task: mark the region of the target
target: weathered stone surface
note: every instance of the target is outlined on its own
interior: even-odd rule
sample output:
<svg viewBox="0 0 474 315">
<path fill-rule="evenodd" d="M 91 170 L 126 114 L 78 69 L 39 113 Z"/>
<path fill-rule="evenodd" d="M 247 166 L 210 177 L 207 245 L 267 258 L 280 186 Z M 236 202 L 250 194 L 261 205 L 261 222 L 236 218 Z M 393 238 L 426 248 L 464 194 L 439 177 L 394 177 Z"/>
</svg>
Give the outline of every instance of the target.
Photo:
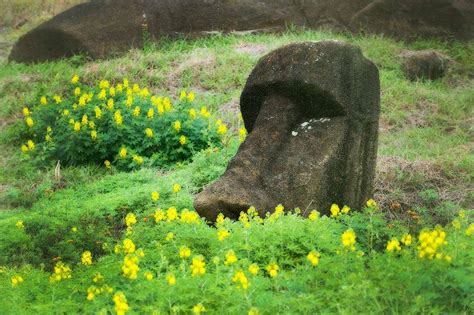
<svg viewBox="0 0 474 315">
<path fill-rule="evenodd" d="M 377 147 L 378 125 L 380 106 L 380 92 L 378 70 L 374 64 L 363 56 L 359 48 L 339 41 L 325 41 L 290 45 L 279 49 L 262 58 L 249 78 L 241 97 L 241 111 L 249 134 L 223 176 L 195 197 L 196 211 L 213 221 L 219 212 L 236 219 L 240 212 L 254 205 L 262 215 L 280 203 L 291 209 L 299 207 L 303 210 L 317 209 L 327 214 L 332 203 L 345 204 L 359 209 L 372 193 Z"/>
<path fill-rule="evenodd" d="M 150 37 L 157 39 L 163 36 L 172 37 L 180 35 L 192 36 L 214 31 L 239 31 L 253 29 L 272 28 L 282 28 L 288 23 L 304 24 L 304 20 L 295 7 L 285 1 L 223 0 L 97 0 L 75 6 L 41 25 L 22 37 L 14 47 L 9 59 L 20 62 L 39 62 L 73 55 L 79 53 L 84 53 L 94 58 L 100 58 L 112 53 L 126 51 L 132 47 L 141 47 L 143 43 L 144 26 Z"/>
<path fill-rule="evenodd" d="M 443 54 L 433 50 L 424 50 L 420 51 L 405 51 L 399 56 L 404 59 L 403 68 L 405 75 L 408 79 L 413 81 L 418 79 L 435 80 L 443 77 L 448 69 L 450 62 L 450 58 Z"/>
<path fill-rule="evenodd" d="M 373 33 L 381 33 L 401 38 L 428 37 L 455 37 L 461 39 L 474 39 L 474 3 L 470 0 L 375 0 L 351 17 L 350 24 L 350 28 L 355 31 L 364 30 Z"/>
<path fill-rule="evenodd" d="M 314 28 L 323 27 L 341 31 L 350 30 L 356 32 L 360 30 L 397 36 L 402 38 L 420 36 L 441 36 L 468 39 L 474 39 L 474 3 L 470 0 L 325 0 L 312 1 L 300 0 L 290 1 L 286 0 L 96 0 L 73 7 L 21 37 L 11 52 L 10 60 L 21 62 L 39 62 L 84 53 L 94 58 L 104 57 L 110 54 L 123 52 L 132 47 L 141 47 L 143 43 L 144 24 L 150 37 L 157 40 L 164 36 L 171 37 L 180 35 L 193 36 L 218 32 L 261 30 L 280 30 L 291 24 Z"/>
</svg>

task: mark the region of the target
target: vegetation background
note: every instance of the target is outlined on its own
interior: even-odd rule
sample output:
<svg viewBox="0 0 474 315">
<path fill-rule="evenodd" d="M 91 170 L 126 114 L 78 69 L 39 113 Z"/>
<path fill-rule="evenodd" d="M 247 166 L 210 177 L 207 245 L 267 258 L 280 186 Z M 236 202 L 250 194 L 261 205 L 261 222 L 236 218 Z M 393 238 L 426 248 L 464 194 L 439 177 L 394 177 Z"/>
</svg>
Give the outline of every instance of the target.
<svg viewBox="0 0 474 315">
<path fill-rule="evenodd" d="M 8 64 L 8 53 L 17 38 L 35 26 L 79 1 L 0 1 L 0 187 L 0 280 L 0 309 L 15 313 L 49 313 L 53 305 L 58 312 L 111 312 L 115 305 L 110 295 L 102 295 L 89 304 L 84 304 L 93 277 L 100 271 L 105 277 L 108 285 L 124 292 L 132 311 L 150 312 L 156 308 L 166 312 L 185 313 L 201 302 L 211 312 L 245 313 L 254 307 L 264 313 L 354 312 L 451 312 L 472 313 L 474 297 L 473 242 L 464 231 L 472 221 L 474 160 L 473 151 L 474 43 L 422 39 L 410 42 L 400 42 L 382 36 L 337 34 L 326 31 L 288 30 L 282 34 L 238 35 L 216 35 L 204 39 L 150 42 L 142 49 L 134 49 L 119 58 L 103 60 L 90 60 L 85 56 L 36 65 Z M 217 240 L 216 229 L 201 225 L 194 228 L 174 222 L 164 225 L 150 223 L 157 204 L 149 198 L 152 191 L 161 191 L 160 208 L 192 208 L 192 195 L 221 174 L 238 147 L 239 97 L 248 75 L 260 57 L 273 49 L 292 42 L 337 38 L 356 44 L 380 68 L 382 89 L 382 111 L 375 197 L 382 211 L 375 215 L 369 211 L 335 219 L 325 218 L 316 225 L 295 216 L 284 217 L 278 224 L 252 227 L 252 237 L 239 222 L 225 225 L 232 235 L 225 244 Z M 84 84 L 94 85 L 103 78 L 117 83 L 124 78 L 150 88 L 151 93 L 177 97 L 182 89 L 194 90 L 197 104 L 205 105 L 230 126 L 229 141 L 223 149 L 211 148 L 195 155 L 191 163 L 182 163 L 164 168 L 144 168 L 136 172 L 124 173 L 94 165 L 61 168 L 61 180 L 55 176 L 55 161 L 41 169 L 22 155 L 16 130 L 23 122 L 22 107 L 35 105 L 42 94 L 68 94 L 65 83 L 77 73 Z M 425 228 L 433 228 L 437 223 L 445 226 L 449 239 L 448 252 L 454 257 L 451 266 L 418 260 L 414 246 L 399 256 L 384 254 L 385 245 L 392 238 L 410 232 L 414 237 Z M 400 52 L 430 48 L 442 51 L 455 60 L 447 76 L 435 82 L 406 80 L 401 69 Z M 272 261 L 280 263 L 282 276 L 273 281 L 263 274 L 251 280 L 251 291 L 240 292 L 230 280 L 237 268 L 220 273 L 211 263 L 212 257 L 224 257 L 231 248 L 242 258 L 240 269 L 255 261 L 263 268 Z M 142 271 L 153 271 L 157 282 L 130 282 L 121 275 L 122 256 L 113 253 L 113 244 L 120 244 L 128 236 L 147 253 L 141 264 Z M 205 257 L 210 270 L 200 281 L 184 274 L 178 278 L 178 286 L 170 290 L 164 279 L 167 272 L 180 270 L 182 261 L 173 256 L 184 244 Z M 367 254 L 362 258 L 335 254 L 340 249 L 340 234 L 349 228 L 355 229 L 359 243 L 358 248 Z M 52 285 L 47 281 L 58 258 L 73 267 L 73 279 Z M 306 254 L 314 248 L 322 253 L 319 273 L 305 265 Z M 125 235 L 125 216 L 132 211 L 140 219 L 131 235 Z M 92 251 L 95 266 L 89 268 L 80 265 L 82 252 Z M 20 274 L 26 281 L 13 290 L 9 279 Z M 177 195 L 171 192 L 172 183 L 180 183 L 184 189 Z M 170 231 L 177 235 L 173 242 L 162 241 Z M 24 222 L 24 230 L 15 226 L 18 221 Z M 469 210 L 460 218 L 458 212 L 462 209 Z"/>
</svg>

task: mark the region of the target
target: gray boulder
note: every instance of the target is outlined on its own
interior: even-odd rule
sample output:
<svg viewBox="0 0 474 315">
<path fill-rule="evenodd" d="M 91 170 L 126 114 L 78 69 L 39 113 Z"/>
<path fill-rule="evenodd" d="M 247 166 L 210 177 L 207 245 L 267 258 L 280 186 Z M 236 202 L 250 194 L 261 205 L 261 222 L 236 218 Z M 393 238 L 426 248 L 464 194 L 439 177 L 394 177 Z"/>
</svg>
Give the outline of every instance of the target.
<svg viewBox="0 0 474 315">
<path fill-rule="evenodd" d="M 399 56 L 404 60 L 403 64 L 403 68 L 405 75 L 408 79 L 413 81 L 418 80 L 435 80 L 444 77 L 452 60 L 449 57 L 439 52 L 432 50 L 422 50 L 420 51 L 405 51 Z"/>
<path fill-rule="evenodd" d="M 365 58 L 357 47 L 339 41 L 324 41 L 290 45 L 279 49 L 265 56 L 251 73 L 241 97 L 240 105 L 245 124 L 249 134 L 223 176 L 196 196 L 194 203 L 196 210 L 203 216 L 213 221 L 220 212 L 229 217 L 237 218 L 241 212 L 254 205 L 262 215 L 282 202 L 289 210 L 298 207 L 303 210 L 316 209 L 327 214 L 332 203 L 360 208 L 372 194 L 377 148 L 380 93 L 378 69 L 372 62 Z"/>
</svg>

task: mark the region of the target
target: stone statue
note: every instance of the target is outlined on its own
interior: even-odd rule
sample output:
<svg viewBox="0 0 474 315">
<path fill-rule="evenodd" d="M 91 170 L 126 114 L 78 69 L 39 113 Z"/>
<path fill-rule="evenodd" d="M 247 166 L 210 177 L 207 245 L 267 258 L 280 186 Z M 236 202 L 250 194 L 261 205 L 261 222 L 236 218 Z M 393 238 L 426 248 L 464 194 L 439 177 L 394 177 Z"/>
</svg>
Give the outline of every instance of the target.
<svg viewBox="0 0 474 315">
<path fill-rule="evenodd" d="M 380 87 L 378 69 L 374 64 L 363 56 L 359 48 L 339 41 L 323 41 L 289 45 L 273 52 L 262 58 L 251 74 L 243 91 L 240 104 L 244 121 L 249 134 L 236 155 L 230 162 L 224 175 L 197 195 L 194 202 L 197 212 L 211 221 L 221 212 L 229 218 L 238 218 L 240 213 L 255 205 L 261 216 L 281 203 L 288 209 L 300 208 L 305 215 L 313 208 L 328 214 L 332 202 L 360 209 L 372 194 L 377 152 L 378 126 L 380 107 Z"/>
</svg>

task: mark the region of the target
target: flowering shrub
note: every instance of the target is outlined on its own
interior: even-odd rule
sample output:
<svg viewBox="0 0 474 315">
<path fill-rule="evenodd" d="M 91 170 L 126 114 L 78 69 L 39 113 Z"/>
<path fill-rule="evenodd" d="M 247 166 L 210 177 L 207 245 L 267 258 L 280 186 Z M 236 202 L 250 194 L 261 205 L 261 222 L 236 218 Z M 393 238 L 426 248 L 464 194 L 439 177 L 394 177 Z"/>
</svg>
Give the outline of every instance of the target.
<svg viewBox="0 0 474 315">
<path fill-rule="evenodd" d="M 27 137 L 20 148 L 24 153 L 44 162 L 60 160 L 64 164 L 73 165 L 89 163 L 103 164 L 107 168 L 114 166 L 121 169 L 133 169 L 143 165 L 160 166 L 189 159 L 195 151 L 199 151 L 211 145 L 219 145 L 221 136 L 227 133 L 227 126 L 220 120 L 214 119 L 206 107 L 196 107 L 194 92 L 181 92 L 179 100 L 174 102 L 167 97 L 151 95 L 148 89 L 129 83 L 126 79 L 122 82 L 114 85 L 104 79 L 96 86 L 90 87 L 80 83 L 79 78 L 74 76 L 69 85 L 70 94 L 64 97 L 57 95 L 41 97 L 38 105 L 22 108 Z"/>
<path fill-rule="evenodd" d="M 59 312 L 95 312 L 100 311 L 119 314 L 156 312 L 163 313 L 205 313 L 257 314 L 276 313 L 283 308 L 293 313 L 356 312 L 382 313 L 393 308 L 423 313 L 434 308 L 450 312 L 470 313 L 471 298 L 474 286 L 467 278 L 472 271 L 473 231 L 472 217 L 460 211 L 457 219 L 445 227 L 437 226 L 433 229 L 422 229 L 418 232 L 387 226 L 383 213 L 373 200 L 369 200 L 366 208 L 361 211 L 348 210 L 337 214 L 321 215 L 315 210 L 308 212 L 311 217 L 303 218 L 297 208 L 289 214 L 281 204 L 263 218 L 253 206 L 241 214 L 237 222 L 220 215 L 214 226 L 210 226 L 192 210 L 173 207 L 142 212 L 129 212 L 123 215 L 124 237 L 118 240 L 115 246 L 105 246 L 107 255 L 96 260 L 86 247 L 78 260 L 66 263 L 58 261 L 49 275 L 38 269 L 0 269 L 0 280 L 9 281 L 11 285 L 0 288 L 0 296 L 5 297 L 4 307 L 16 307 L 8 301 L 22 301 L 24 308 L 28 297 L 34 296 L 33 308 L 48 310 L 51 295 L 57 299 Z M 31 223 L 25 219 L 19 229 L 12 220 L 12 229 L 23 235 Z M 421 300 L 414 306 L 409 298 L 414 294 Z M 366 223 L 380 220 L 385 223 L 379 226 Z M 332 300 L 335 290 L 342 290 L 336 300 Z M 155 202 L 154 194 L 148 192 L 146 197 Z M 46 293 L 34 292 L 39 284 Z M 168 194 L 163 193 L 158 201 L 167 198 Z M 456 294 L 447 294 L 455 290 Z"/>
</svg>

